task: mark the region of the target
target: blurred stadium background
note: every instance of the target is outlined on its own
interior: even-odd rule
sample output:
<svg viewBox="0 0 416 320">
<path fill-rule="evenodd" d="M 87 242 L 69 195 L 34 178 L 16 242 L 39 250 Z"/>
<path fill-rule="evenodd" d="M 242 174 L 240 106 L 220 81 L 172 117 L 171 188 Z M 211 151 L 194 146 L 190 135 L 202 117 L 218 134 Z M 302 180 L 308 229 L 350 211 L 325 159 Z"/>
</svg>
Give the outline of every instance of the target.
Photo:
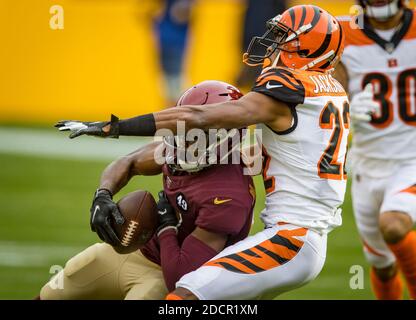
<svg viewBox="0 0 416 320">
<path fill-rule="evenodd" d="M 162 69 L 160 47 L 154 26 L 164 14 L 164 0 L 2 0 L 0 4 L 0 38 L 2 42 L 0 53 L 0 269 L 0 299 L 30 299 L 38 295 L 39 289 L 49 278 L 51 265 L 63 265 L 68 258 L 98 239 L 89 229 L 89 207 L 102 170 L 112 159 L 132 151 L 147 141 L 142 139 L 123 139 L 113 141 L 85 138 L 73 141 L 52 129 L 52 125 L 59 119 L 108 119 L 111 112 L 124 117 L 156 111 L 172 103 L 172 96 L 168 94 L 169 82 Z M 189 28 L 178 91 L 202 80 L 213 79 L 236 83 L 242 67 L 241 59 L 245 13 L 248 5 L 244 0 L 194 0 L 190 11 Z M 280 299 L 372 299 L 367 273 L 368 269 L 363 257 L 360 243 L 353 221 L 350 197 L 347 193 L 343 216 L 344 225 L 330 234 L 326 266 L 317 280 L 303 288 L 281 296 Z M 288 6 L 298 3 L 312 3 L 323 7 L 335 15 L 348 14 L 353 1 L 303 1 L 287 1 Z M 134 179 L 116 198 L 137 188 L 147 189 L 155 195 L 161 186 L 160 177 Z M 364 266 L 366 274 L 364 290 L 352 290 L 349 285 L 352 265 Z M 49 25 L 52 5 L 60 5 L 64 10 L 64 30 L 52 30 Z M 258 197 L 256 213 L 262 209 L 264 194 L 261 179 L 256 178 Z M 257 220 L 252 232 L 262 228 Z M 257 0 L 256 5 L 261 6 L 265 0 Z M 270 11 L 270 17 L 278 13 Z"/>
</svg>

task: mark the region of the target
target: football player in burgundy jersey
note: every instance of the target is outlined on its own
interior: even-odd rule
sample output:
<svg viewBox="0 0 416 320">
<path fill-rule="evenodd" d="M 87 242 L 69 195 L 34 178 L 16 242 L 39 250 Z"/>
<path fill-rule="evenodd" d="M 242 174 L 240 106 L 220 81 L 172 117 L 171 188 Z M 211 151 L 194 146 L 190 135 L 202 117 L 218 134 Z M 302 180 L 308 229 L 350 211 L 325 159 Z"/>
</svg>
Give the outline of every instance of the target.
<svg viewBox="0 0 416 320">
<path fill-rule="evenodd" d="M 184 168 L 179 164 L 158 164 L 155 158 L 155 152 L 164 147 L 167 143 L 156 142 L 147 145 L 127 156 L 123 157 L 109 165 L 102 174 L 100 186 L 96 193 L 92 207 L 99 204 L 102 209 L 92 218 L 91 225 L 105 243 L 94 244 L 68 261 L 65 267 L 58 276 L 63 277 L 64 288 L 55 288 L 53 279 L 42 288 L 39 299 L 163 299 L 167 293 L 175 288 L 175 283 L 185 274 L 196 269 L 226 247 L 247 237 L 251 226 L 255 197 L 254 185 L 250 176 L 243 174 L 243 166 L 239 164 L 198 165 Z M 119 240 L 112 229 L 104 226 L 99 223 L 112 215 L 117 219 L 120 213 L 111 198 L 135 175 L 155 175 L 163 172 L 164 191 L 159 197 L 158 209 L 166 213 L 159 216 L 159 227 L 157 233 L 140 251 L 129 254 L 117 254 L 110 244 L 117 244 Z M 228 84 L 217 81 L 204 81 L 185 92 L 178 102 L 178 106 L 199 103 L 203 100 L 206 104 L 239 99 L 242 95 L 239 90 Z"/>
<path fill-rule="evenodd" d="M 98 122 L 62 121 L 55 125 L 62 131 L 71 131 L 71 139 L 83 135 L 106 137 L 117 137 L 121 135 L 140 136 L 153 136 L 163 130 L 180 131 L 179 122 L 185 122 L 185 130 L 200 129 L 204 130 L 241 128 L 254 124 L 258 127 L 258 135 L 262 134 L 263 158 L 263 175 L 266 192 L 265 208 L 260 215 L 266 229 L 225 249 L 221 253 L 198 269 L 186 274 L 176 283 L 177 289 L 167 298 L 206 299 L 252 299 L 271 293 L 275 296 L 300 287 L 315 279 L 322 269 L 326 258 L 327 234 L 342 223 L 340 206 L 344 200 L 347 178 L 345 163 L 349 125 L 349 103 L 347 94 L 339 82 L 332 77 L 331 73 L 341 58 L 344 47 L 344 35 L 338 21 L 323 9 L 312 5 L 298 5 L 271 19 L 266 23 L 267 30 L 262 36 L 254 37 L 243 59 L 248 65 L 262 65 L 263 69 L 252 90 L 240 99 L 206 106 L 193 105 L 174 108 L 119 121 L 115 115 L 110 121 Z"/>
</svg>

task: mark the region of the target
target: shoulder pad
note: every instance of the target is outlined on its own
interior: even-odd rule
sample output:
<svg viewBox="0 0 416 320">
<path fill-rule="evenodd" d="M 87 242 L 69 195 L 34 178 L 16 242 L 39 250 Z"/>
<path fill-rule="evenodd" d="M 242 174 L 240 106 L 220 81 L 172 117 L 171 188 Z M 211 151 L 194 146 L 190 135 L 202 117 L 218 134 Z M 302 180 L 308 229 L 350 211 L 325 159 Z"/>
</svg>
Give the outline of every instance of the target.
<svg viewBox="0 0 416 320">
<path fill-rule="evenodd" d="M 294 105 L 303 104 L 305 97 L 305 90 L 304 86 L 300 80 L 289 70 L 284 68 L 274 68 L 265 72 L 259 76 L 254 87 L 253 86 L 252 91 L 264 94 L 290 105 Z"/>
</svg>

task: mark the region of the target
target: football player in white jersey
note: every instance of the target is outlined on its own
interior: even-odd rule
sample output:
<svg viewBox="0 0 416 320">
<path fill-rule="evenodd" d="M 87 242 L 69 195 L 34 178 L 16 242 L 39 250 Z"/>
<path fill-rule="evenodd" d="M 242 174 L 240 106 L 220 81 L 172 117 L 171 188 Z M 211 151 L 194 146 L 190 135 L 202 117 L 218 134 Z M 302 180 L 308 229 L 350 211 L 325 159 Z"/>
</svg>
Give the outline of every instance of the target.
<svg viewBox="0 0 416 320">
<path fill-rule="evenodd" d="M 301 286 L 314 279 L 322 269 L 326 255 L 327 233 L 341 224 L 341 214 L 339 206 L 343 203 L 346 185 L 345 161 L 349 128 L 349 102 L 343 87 L 330 74 L 342 55 L 344 44 L 344 37 L 338 21 L 324 10 L 312 5 L 301 5 L 289 9 L 267 22 L 267 31 L 263 36 L 253 38 L 244 59 L 248 64 L 262 64 L 264 68 L 252 91 L 237 101 L 214 104 L 203 108 L 196 106 L 185 106 L 121 121 L 114 118 L 109 122 L 87 123 L 61 122 L 61 130 L 72 130 L 72 137 L 84 134 L 105 137 L 123 135 L 153 135 L 157 129 L 166 128 L 176 132 L 177 120 L 185 120 L 187 128 L 240 128 L 257 123 L 263 133 L 262 139 L 264 155 L 263 170 L 264 182 L 267 193 L 266 206 L 261 215 L 265 229 L 223 251 L 202 267 L 184 276 L 176 285 L 177 289 L 166 298 L 171 299 L 252 299 L 271 292 L 274 296 Z"/>
<path fill-rule="evenodd" d="M 411 297 L 416 300 L 416 232 L 412 230 L 416 219 L 416 28 L 416 12 L 406 7 L 405 1 L 397 0 L 359 1 L 364 10 L 364 15 L 353 19 L 343 18 L 339 19 L 346 35 L 346 49 L 335 75 L 348 90 L 352 97 L 350 110 L 354 129 L 352 150 L 350 154 L 353 171 L 352 193 L 355 218 L 362 241 L 366 258 L 371 265 L 371 281 L 373 290 L 377 299 L 401 299 L 403 288 L 398 270 L 404 275 Z"/>
</svg>

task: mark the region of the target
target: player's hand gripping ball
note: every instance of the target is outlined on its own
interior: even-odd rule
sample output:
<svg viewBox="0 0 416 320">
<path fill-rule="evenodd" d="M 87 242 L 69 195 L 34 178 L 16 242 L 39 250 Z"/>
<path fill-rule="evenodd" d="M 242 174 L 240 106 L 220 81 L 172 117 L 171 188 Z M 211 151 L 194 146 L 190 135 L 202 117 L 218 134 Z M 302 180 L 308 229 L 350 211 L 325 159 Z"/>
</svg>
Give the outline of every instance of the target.
<svg viewBox="0 0 416 320">
<path fill-rule="evenodd" d="M 119 238 L 113 229 L 112 224 L 113 219 L 117 225 L 124 225 L 125 220 L 123 216 L 120 212 L 118 206 L 114 203 L 112 199 L 112 195 L 110 191 L 106 189 L 98 189 L 95 193 L 92 205 L 90 211 L 90 222 L 91 230 L 97 234 L 101 240 L 111 245 L 116 246 L 120 245 L 121 243 Z"/>
<path fill-rule="evenodd" d="M 115 250 L 121 254 L 131 253 L 143 247 L 153 236 L 158 226 L 158 220 L 156 203 L 152 195 L 146 191 L 138 190 L 127 195 L 121 199 L 116 204 L 110 199 L 112 204 L 109 203 L 108 198 L 106 202 L 100 201 L 95 201 L 91 210 L 93 210 L 95 204 L 103 204 L 105 209 L 109 211 L 105 216 L 106 222 L 102 222 L 102 217 L 97 220 L 92 218 L 92 225 L 102 240 L 112 245 Z"/>
</svg>

